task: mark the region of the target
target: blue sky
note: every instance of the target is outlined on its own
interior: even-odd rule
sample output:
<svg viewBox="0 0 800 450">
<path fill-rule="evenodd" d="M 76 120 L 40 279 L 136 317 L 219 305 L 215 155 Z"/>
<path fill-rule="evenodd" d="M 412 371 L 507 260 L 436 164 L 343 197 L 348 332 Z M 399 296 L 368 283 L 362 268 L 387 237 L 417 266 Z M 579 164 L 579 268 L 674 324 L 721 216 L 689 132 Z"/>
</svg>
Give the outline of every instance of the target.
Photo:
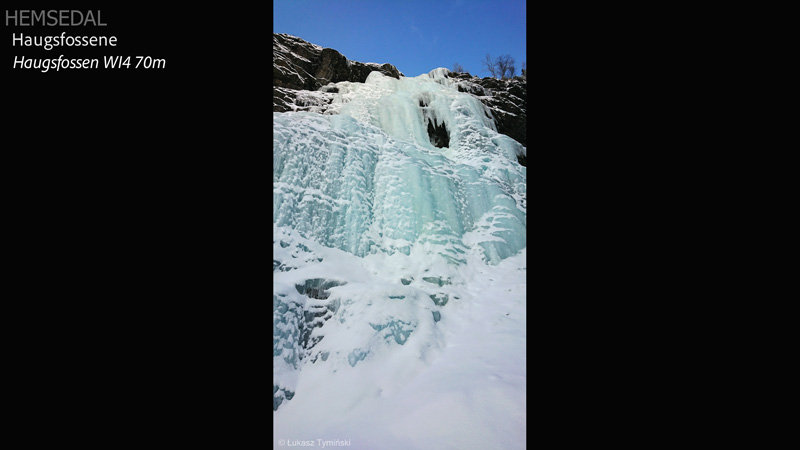
<svg viewBox="0 0 800 450">
<path fill-rule="evenodd" d="M 406 76 L 417 76 L 439 67 L 451 69 L 454 63 L 459 62 L 470 74 L 485 77 L 490 75 L 481 64 L 487 52 L 493 57 L 508 53 L 516 60 L 517 75 L 526 59 L 526 6 L 523 0 L 275 0 L 273 31 L 293 35 L 315 44 L 337 50 L 351 60 L 356 61 L 394 64 Z"/>
</svg>

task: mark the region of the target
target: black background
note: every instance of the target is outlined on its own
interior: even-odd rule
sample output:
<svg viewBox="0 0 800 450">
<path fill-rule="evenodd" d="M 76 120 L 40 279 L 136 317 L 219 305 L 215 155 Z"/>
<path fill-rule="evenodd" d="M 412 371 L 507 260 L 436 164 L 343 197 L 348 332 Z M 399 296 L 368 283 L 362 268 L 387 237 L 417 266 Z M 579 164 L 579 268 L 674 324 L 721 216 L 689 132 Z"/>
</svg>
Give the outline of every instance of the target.
<svg viewBox="0 0 800 450">
<path fill-rule="evenodd" d="M 21 427 L 47 423 L 48 434 L 36 425 L 37 437 L 89 444 L 129 443 L 239 446 L 238 441 L 255 439 L 268 446 L 271 385 L 267 297 L 272 285 L 267 262 L 271 244 L 269 109 L 271 8 L 202 8 L 194 5 L 180 10 L 138 3 L 125 6 L 67 3 L 50 5 L 30 3 L 4 5 L 4 10 L 52 9 L 99 10 L 106 27 L 13 27 L 3 26 L 4 154 L 3 158 L 5 247 L 10 279 L 25 290 L 10 288 L 5 314 L 6 364 L 16 394 L 12 409 Z M 117 47 L 57 47 L 52 50 L 11 45 L 12 32 L 42 36 L 62 33 L 75 36 L 117 36 Z M 34 69 L 12 69 L 14 57 L 55 58 L 62 54 L 67 58 L 100 58 L 100 68 L 41 72 Z M 132 56 L 130 69 L 103 69 L 103 57 L 115 55 Z M 165 69 L 134 69 L 137 55 L 167 60 Z"/>
</svg>

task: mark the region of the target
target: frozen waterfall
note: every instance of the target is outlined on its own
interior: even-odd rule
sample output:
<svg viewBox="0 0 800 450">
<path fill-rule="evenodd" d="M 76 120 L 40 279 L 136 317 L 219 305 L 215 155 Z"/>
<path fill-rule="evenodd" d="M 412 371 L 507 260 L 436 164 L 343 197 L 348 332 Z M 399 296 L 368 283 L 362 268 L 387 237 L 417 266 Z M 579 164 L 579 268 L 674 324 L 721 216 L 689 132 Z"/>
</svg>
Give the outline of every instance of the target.
<svg viewBox="0 0 800 450">
<path fill-rule="evenodd" d="M 374 70 L 364 83 L 334 82 L 315 92 L 304 92 L 307 104 L 319 105 L 310 112 L 273 112 L 273 358 L 274 362 L 273 403 L 276 432 L 288 439 L 313 430 L 321 439 L 348 432 L 354 448 L 524 448 L 526 168 L 517 163 L 517 155 L 526 155 L 526 147 L 497 131 L 491 114 L 475 96 L 460 91 L 442 67 L 419 77 L 394 79 Z M 409 437 L 400 430 L 405 426 L 421 430 L 429 438 Z M 488 425 L 486 421 L 503 414 L 504 421 Z M 381 440 L 394 435 L 394 445 Z M 454 431 L 442 432 L 436 425 L 448 427 Z"/>
<path fill-rule="evenodd" d="M 362 256 L 380 251 L 409 253 L 411 246 L 427 243 L 441 244 L 440 253 L 454 262 L 463 262 L 459 255 L 479 245 L 488 261 L 494 264 L 525 247 L 525 210 L 526 168 L 517 164 L 517 154 L 526 152 L 519 143 L 497 132 L 483 105 L 472 95 L 458 92 L 445 76 L 446 69 L 437 69 L 421 77 L 394 79 L 373 71 L 364 83 L 341 82 L 334 85 L 337 91 L 326 114 L 307 113 L 273 113 L 274 140 L 273 147 L 274 172 L 273 217 L 277 226 L 286 226 L 322 244 Z M 447 129 L 450 146 L 440 149 L 432 144 L 427 129 L 429 123 Z"/>
</svg>

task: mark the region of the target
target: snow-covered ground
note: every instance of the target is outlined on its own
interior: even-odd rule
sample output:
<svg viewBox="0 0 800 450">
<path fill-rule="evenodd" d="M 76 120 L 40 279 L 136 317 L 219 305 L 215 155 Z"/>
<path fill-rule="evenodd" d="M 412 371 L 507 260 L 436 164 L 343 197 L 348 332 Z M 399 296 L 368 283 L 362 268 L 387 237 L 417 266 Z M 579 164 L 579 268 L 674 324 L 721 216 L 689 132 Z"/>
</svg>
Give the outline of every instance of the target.
<svg viewBox="0 0 800 450">
<path fill-rule="evenodd" d="M 458 91 L 446 77 L 444 68 L 419 77 L 394 79 L 373 71 L 365 83 L 336 83 L 333 103 L 324 115 L 306 112 L 273 113 L 274 258 L 273 333 L 275 449 L 292 446 L 324 446 L 328 440 L 353 449 L 512 449 L 525 447 L 526 169 L 516 163 L 516 155 L 527 151 L 518 143 L 496 132 L 490 115 L 476 98 Z M 428 122 L 446 125 L 451 143 L 446 149 L 432 146 L 425 128 Z"/>
</svg>

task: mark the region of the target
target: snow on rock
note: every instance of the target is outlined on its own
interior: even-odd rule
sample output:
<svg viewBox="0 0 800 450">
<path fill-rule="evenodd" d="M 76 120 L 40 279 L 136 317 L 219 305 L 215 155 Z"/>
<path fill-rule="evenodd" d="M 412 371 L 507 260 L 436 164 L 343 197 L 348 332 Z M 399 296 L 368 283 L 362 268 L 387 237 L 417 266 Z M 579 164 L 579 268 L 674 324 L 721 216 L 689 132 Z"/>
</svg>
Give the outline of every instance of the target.
<svg viewBox="0 0 800 450">
<path fill-rule="evenodd" d="M 295 36 L 279 33 L 273 33 L 273 112 L 294 111 L 308 106 L 298 97 L 305 91 L 317 91 L 321 87 L 329 83 L 342 81 L 363 82 L 371 72 L 378 71 L 388 76 L 396 78 L 403 76 L 392 64 L 363 63 L 349 60 L 336 50 L 322 47 L 305 41 Z M 294 103 L 296 95 L 298 102 Z"/>
</svg>

